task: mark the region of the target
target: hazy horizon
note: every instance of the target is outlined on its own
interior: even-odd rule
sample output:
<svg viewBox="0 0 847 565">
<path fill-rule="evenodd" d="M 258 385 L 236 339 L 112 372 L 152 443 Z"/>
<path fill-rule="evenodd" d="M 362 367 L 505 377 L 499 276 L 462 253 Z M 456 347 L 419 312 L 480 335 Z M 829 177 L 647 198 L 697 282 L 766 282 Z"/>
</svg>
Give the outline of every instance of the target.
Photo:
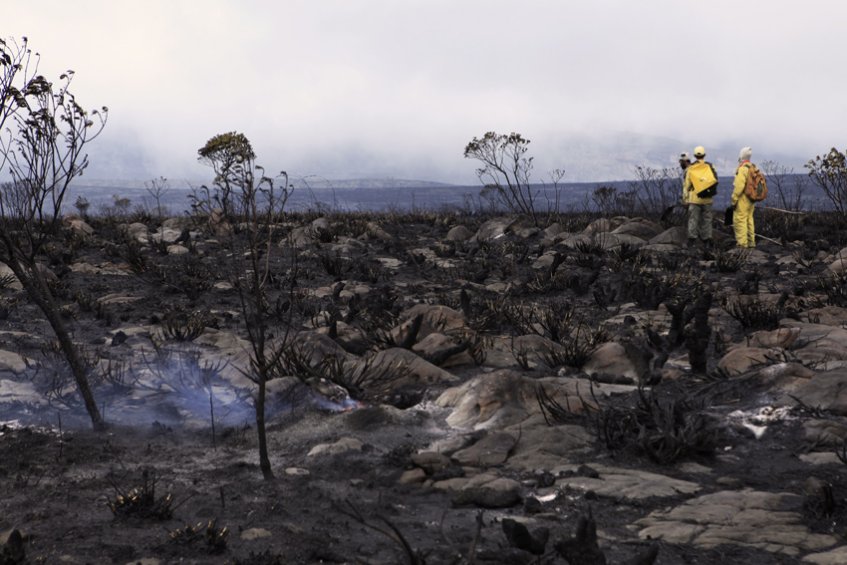
<svg viewBox="0 0 847 565">
<path fill-rule="evenodd" d="M 41 54 L 41 72 L 54 81 L 66 68 L 76 71 L 73 88 L 83 108 L 110 107 L 109 122 L 102 136 L 91 145 L 88 178 L 210 178 L 211 172 L 196 161 L 196 150 L 215 134 L 233 130 L 246 134 L 267 171 L 285 170 L 298 177 L 415 179 L 464 185 L 475 184 L 475 163 L 461 156 L 468 141 L 489 131 L 521 133 L 532 141 L 536 181 L 543 181 L 550 169 L 564 168 L 569 182 L 593 182 L 628 178 L 635 166 L 673 167 L 676 154 L 702 144 L 726 175 L 742 145 L 753 146 L 755 160 L 775 160 L 799 170 L 806 161 L 834 146 L 842 148 L 847 109 L 840 98 L 847 89 L 847 75 L 834 69 L 847 44 L 840 28 L 847 15 L 847 4 L 804 7 L 788 0 L 714 1 L 706 6 L 663 0 L 636 3 L 620 0 L 568 4 L 549 0 L 405 0 L 313 1 L 153 0 L 140 4 L 97 0 L 31 0 L 25 3 L 0 0 L 6 39 L 28 36 L 30 47 Z"/>
</svg>

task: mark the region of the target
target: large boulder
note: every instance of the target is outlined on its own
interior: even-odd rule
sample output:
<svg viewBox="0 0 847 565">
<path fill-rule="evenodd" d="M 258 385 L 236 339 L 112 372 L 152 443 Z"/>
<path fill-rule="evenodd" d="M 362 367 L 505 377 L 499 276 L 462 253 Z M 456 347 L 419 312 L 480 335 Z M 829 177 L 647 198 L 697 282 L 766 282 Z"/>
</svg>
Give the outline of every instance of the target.
<svg viewBox="0 0 847 565">
<path fill-rule="evenodd" d="M 518 442 L 518 436 L 501 430 L 486 434 L 472 445 L 456 452 L 452 455 L 452 459 L 463 466 L 482 467 L 499 466 L 506 462 Z"/>
<path fill-rule="evenodd" d="M 596 438 L 585 426 L 576 424 L 546 425 L 543 419 L 536 425 L 527 425 L 538 418 L 534 417 L 530 420 L 506 429 L 511 433 L 519 435 L 519 441 L 505 464 L 507 468 L 522 472 L 548 472 L 554 475 L 573 470 L 573 461 L 580 455 L 589 451 L 595 443 Z M 584 394 L 591 395 L 590 390 L 584 390 Z"/>
<path fill-rule="evenodd" d="M 519 336 L 509 341 L 510 351 L 513 356 L 522 356 L 530 367 L 535 367 L 555 364 L 553 360 L 557 355 L 562 357 L 565 352 L 565 347 L 558 343 L 546 337 L 535 334 L 528 334 L 530 335 Z"/>
<path fill-rule="evenodd" d="M 145 224 L 139 222 L 135 222 L 130 224 L 123 226 L 123 230 L 129 239 L 134 240 L 140 243 L 144 244 L 148 243 L 148 230 Z"/>
<path fill-rule="evenodd" d="M 480 429 L 503 428 L 533 419 L 538 422 L 541 412 L 537 395 L 542 387 L 546 395 L 565 410 L 580 415 L 588 406 L 595 407 L 592 397 L 599 398 L 614 392 L 631 391 L 631 387 L 608 385 L 594 385 L 594 394 L 590 390 L 592 385 L 584 380 L 556 377 L 532 378 L 512 369 L 501 369 L 479 375 L 461 385 L 444 391 L 436 401 L 437 405 L 450 409 L 447 421 L 452 427 L 467 429 Z"/>
<path fill-rule="evenodd" d="M 406 396 L 414 396 L 430 387 L 455 384 L 457 377 L 450 373 L 425 360 L 413 352 L 402 348 L 391 348 L 356 361 L 356 371 L 364 375 L 366 379 L 363 385 L 377 399 L 396 405 L 403 403 Z"/>
<path fill-rule="evenodd" d="M 513 479 L 498 477 L 492 474 L 484 473 L 463 482 L 462 486 L 453 494 L 453 503 L 458 506 L 471 505 L 486 508 L 507 508 L 521 503 L 521 484 Z"/>
<path fill-rule="evenodd" d="M 371 221 L 366 224 L 366 230 L 362 235 L 368 239 L 374 239 L 382 241 L 391 241 L 395 238 L 378 224 Z"/>
<path fill-rule="evenodd" d="M 311 366 L 316 367 L 330 358 L 334 358 L 344 362 L 352 362 L 355 358 L 346 352 L 343 347 L 327 335 L 317 332 L 304 331 L 299 333 L 293 338 L 293 342 L 290 346 L 303 360 Z"/>
<path fill-rule="evenodd" d="M 589 375 L 596 375 L 618 377 L 623 377 L 633 381 L 637 381 L 648 374 L 650 367 L 649 361 L 651 356 L 649 352 L 626 343 L 607 342 L 602 344 L 593 351 L 587 362 L 583 365 L 582 370 Z"/>
<path fill-rule="evenodd" d="M 94 228 L 81 218 L 74 216 L 65 216 L 63 219 L 63 223 L 67 228 L 76 233 L 83 236 L 89 236 L 94 234 Z"/>
<path fill-rule="evenodd" d="M 844 274 L 847 269 L 847 248 L 842 248 L 839 252 L 835 253 L 829 265 L 829 270 L 836 275 L 840 275 Z"/>
<path fill-rule="evenodd" d="M 661 244 L 668 244 L 682 246 L 687 240 L 687 232 L 685 227 L 681 226 L 674 226 L 656 235 L 647 241 L 650 245 Z"/>
<path fill-rule="evenodd" d="M 613 249 L 625 245 L 636 247 L 641 247 L 646 244 L 645 240 L 639 237 L 629 234 L 620 234 L 612 232 L 610 233 L 604 233 L 596 235 L 595 238 L 596 242 L 601 245 L 604 249 Z"/>
<path fill-rule="evenodd" d="M 577 247 L 578 245 L 594 243 L 594 239 L 593 235 L 585 233 L 580 233 L 576 234 L 567 234 L 567 236 L 560 239 L 561 245 L 572 249 Z"/>
<path fill-rule="evenodd" d="M 795 390 L 794 397 L 805 405 L 811 407 L 830 411 L 843 416 L 847 415 L 847 368 L 843 368 L 816 374 L 807 380 Z"/>
<path fill-rule="evenodd" d="M 162 226 L 150 236 L 151 240 L 158 243 L 173 244 L 179 240 L 182 234 L 181 230 Z"/>
<path fill-rule="evenodd" d="M 612 231 L 630 220 L 626 217 L 614 217 L 612 218 L 600 218 L 592 222 L 584 229 L 582 233 L 588 235 L 592 235 Z"/>
<path fill-rule="evenodd" d="M 842 327 L 847 326 L 847 308 L 831 305 L 818 308 L 813 308 L 802 313 L 801 320 L 810 323 L 819 324 L 827 326 L 831 326 Z"/>
<path fill-rule="evenodd" d="M 653 498 L 661 498 L 676 497 L 682 494 L 690 495 L 699 492 L 702 488 L 700 484 L 646 471 L 592 464 L 591 468 L 596 474 L 592 473 L 587 476 L 576 475 L 564 477 L 556 481 L 556 486 L 585 492 L 590 490 L 598 495 L 618 499 L 631 500 L 643 500 Z"/>
<path fill-rule="evenodd" d="M 796 341 L 800 334 L 800 329 L 796 327 L 792 328 L 781 328 L 771 331 L 761 331 L 755 332 L 748 337 L 748 346 L 752 347 L 767 348 L 775 348 L 790 349 Z"/>
<path fill-rule="evenodd" d="M 781 321 L 780 325 L 786 328 L 799 328 L 799 333 L 793 345 L 793 352 L 797 359 L 805 365 L 821 370 L 834 369 L 847 366 L 847 329 L 814 323 L 806 323 L 794 320 L 786 319 Z"/>
<path fill-rule="evenodd" d="M 638 536 L 643 539 L 662 540 L 667 543 L 688 545 L 709 549 L 722 546 L 743 546 L 780 554 L 795 556 L 802 552 L 819 551 L 834 546 L 839 540 L 834 536 L 810 532 L 804 510 L 804 497 L 799 494 L 779 492 L 773 493 L 744 489 L 711 493 L 689 500 L 678 506 L 656 510 L 636 522 L 641 528 Z"/>
<path fill-rule="evenodd" d="M 636 218 L 626 222 L 610 232 L 617 235 L 627 235 L 634 236 L 640 239 L 649 241 L 663 231 L 662 225 L 643 218 Z"/>
<path fill-rule="evenodd" d="M 783 357 L 781 350 L 768 348 L 757 347 L 737 346 L 728 351 L 718 362 L 718 368 L 724 371 L 731 376 L 742 374 L 755 368 L 769 365 L 781 361 Z"/>
<path fill-rule="evenodd" d="M 450 229 L 444 239 L 448 241 L 459 242 L 463 242 L 468 240 L 474 235 L 468 228 L 463 225 L 457 225 Z"/>
<path fill-rule="evenodd" d="M 473 359 L 466 351 L 468 344 L 462 338 L 452 335 L 447 335 L 440 333 L 430 333 L 412 347 L 413 351 L 428 361 L 438 366 L 446 367 L 474 363 Z"/>
<path fill-rule="evenodd" d="M 31 366 L 37 365 L 32 361 L 13 351 L 0 350 L 0 371 L 7 371 L 16 374 L 22 374 Z"/>
<path fill-rule="evenodd" d="M 486 242 L 493 241 L 503 238 L 510 228 L 515 222 L 515 218 L 507 217 L 501 217 L 489 220 L 483 223 L 472 238 L 472 241 Z"/>
<path fill-rule="evenodd" d="M 414 320 L 421 315 L 421 324 L 417 336 L 417 341 L 433 333 L 451 333 L 463 330 L 467 325 L 463 314 L 449 307 L 441 305 L 418 304 L 401 313 L 400 318 L 402 323 L 391 331 L 391 335 L 396 343 L 401 343 L 413 324 Z"/>
</svg>

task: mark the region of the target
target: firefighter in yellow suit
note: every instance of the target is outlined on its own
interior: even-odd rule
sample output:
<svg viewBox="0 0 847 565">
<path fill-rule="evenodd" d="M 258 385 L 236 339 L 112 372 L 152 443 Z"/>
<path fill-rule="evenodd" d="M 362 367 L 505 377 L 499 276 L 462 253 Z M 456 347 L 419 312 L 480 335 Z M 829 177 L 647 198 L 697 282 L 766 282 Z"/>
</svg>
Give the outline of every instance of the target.
<svg viewBox="0 0 847 565">
<path fill-rule="evenodd" d="M 695 178 L 709 177 L 717 184 L 717 174 L 712 164 L 705 161 L 706 152 L 704 146 L 699 146 L 694 149 L 695 161 L 686 168 L 683 182 L 682 203 L 688 208 L 688 218 L 687 227 L 688 247 L 693 247 L 700 241 L 707 248 L 712 246 L 713 196 L 698 196 Z"/>
<path fill-rule="evenodd" d="M 739 165 L 735 174 L 731 203 L 733 207 L 733 226 L 737 247 L 744 248 L 755 248 L 754 212 L 755 202 L 745 195 L 745 191 L 751 163 L 752 151 L 751 147 L 745 147 L 740 150 L 738 161 Z"/>
</svg>

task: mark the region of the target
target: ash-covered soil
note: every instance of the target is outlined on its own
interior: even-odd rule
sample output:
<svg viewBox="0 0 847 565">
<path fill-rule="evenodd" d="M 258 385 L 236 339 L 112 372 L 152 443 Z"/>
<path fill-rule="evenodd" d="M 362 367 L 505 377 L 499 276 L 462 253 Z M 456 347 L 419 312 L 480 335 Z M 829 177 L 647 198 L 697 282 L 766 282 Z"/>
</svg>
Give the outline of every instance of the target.
<svg viewBox="0 0 847 565">
<path fill-rule="evenodd" d="M 0 548 L 0 563 L 516 563 L 847 563 L 847 287 L 844 220 L 823 214 L 793 216 L 759 210 L 756 227 L 765 238 L 754 251 L 739 252 L 719 226 L 715 248 L 686 248 L 680 218 L 659 220 L 569 214 L 535 226 L 524 219 L 446 213 L 290 215 L 275 231 L 265 305 L 272 342 L 288 344 L 274 379 L 268 382 L 268 438 L 273 480 L 264 480 L 259 468 L 248 328 L 237 285 L 244 278 L 229 231 L 189 218 L 98 218 L 69 222 L 43 258 L 62 317 L 88 361 L 96 399 L 110 428 L 93 432 L 48 324 L 12 276 L 0 282 Z"/>
</svg>

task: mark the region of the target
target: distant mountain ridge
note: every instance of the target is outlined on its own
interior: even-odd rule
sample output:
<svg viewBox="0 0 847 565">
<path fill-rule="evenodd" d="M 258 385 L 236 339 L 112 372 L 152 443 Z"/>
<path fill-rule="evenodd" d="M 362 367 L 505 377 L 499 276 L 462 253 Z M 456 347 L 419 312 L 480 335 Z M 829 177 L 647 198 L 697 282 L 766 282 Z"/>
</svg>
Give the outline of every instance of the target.
<svg viewBox="0 0 847 565">
<path fill-rule="evenodd" d="M 378 178 L 330 179 L 316 176 L 291 176 L 288 181 L 295 188 L 330 189 L 373 189 L 396 188 L 433 188 L 459 186 L 451 183 L 438 182 L 412 179 Z M 87 188 L 104 189 L 102 188 L 144 190 L 151 185 L 151 179 L 146 180 L 130 179 L 111 179 L 82 177 L 75 180 L 72 184 L 72 188 L 78 192 Z M 167 179 L 168 188 L 182 190 L 209 184 L 211 180 L 187 179 Z"/>
</svg>

